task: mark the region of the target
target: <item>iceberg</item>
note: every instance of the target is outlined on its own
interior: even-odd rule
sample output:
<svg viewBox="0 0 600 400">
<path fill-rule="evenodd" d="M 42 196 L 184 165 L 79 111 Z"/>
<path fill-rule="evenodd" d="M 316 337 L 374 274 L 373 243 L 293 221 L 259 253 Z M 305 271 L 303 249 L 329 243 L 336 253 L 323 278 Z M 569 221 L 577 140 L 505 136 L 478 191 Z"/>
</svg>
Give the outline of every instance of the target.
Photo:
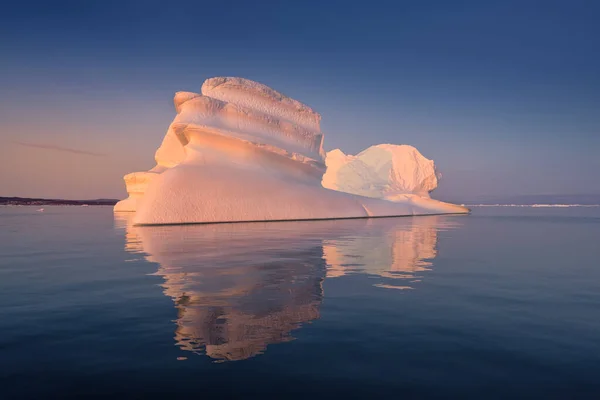
<svg viewBox="0 0 600 400">
<path fill-rule="evenodd" d="M 241 78 L 219 77 L 206 80 L 199 93 L 177 92 L 174 101 L 177 114 L 155 156 L 158 165 L 146 173 L 138 173 L 125 177 L 129 198 L 115 206 L 115 211 L 128 209 L 136 212 L 134 223 L 140 225 L 330 219 L 418 215 L 469 212 L 465 207 L 436 201 L 427 196 L 417 195 L 398 197 L 392 200 L 344 192 L 345 186 L 340 190 L 327 189 L 321 185 L 326 169 L 323 135 L 320 128 L 321 116 L 309 107 L 260 83 Z"/>
</svg>

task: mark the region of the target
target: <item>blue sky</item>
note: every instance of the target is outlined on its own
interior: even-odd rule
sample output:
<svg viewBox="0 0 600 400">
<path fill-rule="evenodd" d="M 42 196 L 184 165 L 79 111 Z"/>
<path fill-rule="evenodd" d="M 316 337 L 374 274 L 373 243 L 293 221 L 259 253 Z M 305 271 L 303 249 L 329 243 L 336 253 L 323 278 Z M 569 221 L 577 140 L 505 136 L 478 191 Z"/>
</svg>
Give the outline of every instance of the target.
<svg viewBox="0 0 600 400">
<path fill-rule="evenodd" d="M 350 154 L 377 143 L 404 143 L 416 146 L 426 157 L 434 159 L 444 178 L 434 197 L 461 200 L 490 195 L 600 193 L 600 156 L 600 52 L 600 2 L 592 1 L 281 1 L 32 1 L 3 4 L 0 22 L 0 196 L 124 197 L 123 174 L 153 167 L 153 155 L 173 117 L 172 95 L 179 90 L 198 91 L 204 79 L 214 76 L 239 76 L 257 80 L 310 105 L 322 114 L 326 149 L 340 148 Z"/>
</svg>

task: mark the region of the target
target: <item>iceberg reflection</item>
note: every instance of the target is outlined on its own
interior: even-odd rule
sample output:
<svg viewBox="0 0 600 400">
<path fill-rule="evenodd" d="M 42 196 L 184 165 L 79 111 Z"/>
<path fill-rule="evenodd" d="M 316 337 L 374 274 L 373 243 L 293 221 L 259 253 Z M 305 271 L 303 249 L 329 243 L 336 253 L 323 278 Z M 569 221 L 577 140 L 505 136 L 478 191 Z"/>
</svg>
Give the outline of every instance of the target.
<svg viewBox="0 0 600 400">
<path fill-rule="evenodd" d="M 417 273 L 430 269 L 437 250 L 437 231 L 456 226 L 456 217 L 433 216 L 429 217 L 298 222 L 252 223 L 136 227 L 130 224 L 128 215 L 120 215 L 116 225 L 125 229 L 125 249 L 132 253 L 143 253 L 146 259 L 159 265 L 156 274 L 164 279 L 163 292 L 173 300 L 177 313 L 175 336 L 176 344 L 183 350 L 206 355 L 218 361 L 242 360 L 263 353 L 268 345 L 293 340 L 292 331 L 320 317 L 320 308 L 323 297 L 323 282 L 326 277 L 334 278 L 353 273 L 376 275 L 386 278 L 408 278 L 414 281 Z M 408 284 L 397 285 L 381 284 L 377 286 L 400 288 Z"/>
<path fill-rule="evenodd" d="M 328 266 L 327 277 L 334 278 L 353 273 L 361 273 L 397 280 L 375 285 L 379 287 L 401 289 L 412 289 L 411 284 L 416 282 L 422 277 L 419 273 L 430 270 L 433 264 L 433 259 L 437 256 L 438 232 L 459 227 L 458 216 L 425 216 L 414 218 L 390 219 L 375 219 L 369 220 L 364 229 L 349 237 L 323 240 L 323 249 Z"/>
</svg>

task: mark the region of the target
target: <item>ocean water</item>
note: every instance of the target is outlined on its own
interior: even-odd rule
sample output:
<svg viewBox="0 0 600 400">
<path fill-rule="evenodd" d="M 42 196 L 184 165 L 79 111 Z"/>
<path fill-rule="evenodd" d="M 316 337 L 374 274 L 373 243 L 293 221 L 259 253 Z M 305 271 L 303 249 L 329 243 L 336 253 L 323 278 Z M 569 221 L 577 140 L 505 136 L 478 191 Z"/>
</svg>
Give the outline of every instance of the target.
<svg viewBox="0 0 600 400">
<path fill-rule="evenodd" d="M 132 227 L 125 216 L 114 217 L 110 207 L 46 207 L 43 213 L 33 207 L 0 207 L 0 398 L 164 398 L 187 397 L 312 398 L 387 396 L 393 398 L 600 398 L 600 208 L 474 208 L 472 215 L 392 218 L 357 220 L 145 227 Z"/>
</svg>

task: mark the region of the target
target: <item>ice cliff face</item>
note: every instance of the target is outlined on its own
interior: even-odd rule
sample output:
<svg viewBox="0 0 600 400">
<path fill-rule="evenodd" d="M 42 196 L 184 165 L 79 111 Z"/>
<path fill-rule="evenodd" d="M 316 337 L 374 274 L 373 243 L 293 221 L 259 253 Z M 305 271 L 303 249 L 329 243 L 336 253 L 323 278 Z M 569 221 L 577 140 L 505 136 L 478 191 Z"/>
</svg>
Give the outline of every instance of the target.
<svg viewBox="0 0 600 400">
<path fill-rule="evenodd" d="M 132 212 L 136 210 L 138 201 L 140 201 L 144 195 L 149 182 L 158 174 L 152 170 L 147 172 L 136 172 L 125 175 L 124 180 L 128 194 L 128 198 L 118 202 L 114 207 L 114 211 L 119 212 Z"/>
<path fill-rule="evenodd" d="M 259 83 L 240 78 L 211 78 L 203 84 L 201 93 L 177 92 L 174 102 L 177 113 L 156 155 L 157 166 L 147 173 L 137 173 L 135 179 L 125 177 L 130 198 L 116 205 L 115 211 L 137 210 L 134 222 L 138 224 L 158 224 L 309 219 L 349 218 L 467 212 L 465 208 L 417 196 L 404 197 L 393 202 L 325 189 L 321 184 L 325 170 L 325 154 L 323 150 L 323 135 L 320 130 L 320 115 L 307 106 Z M 143 182 L 137 185 L 137 174 Z"/>
<path fill-rule="evenodd" d="M 437 187 L 438 181 L 438 175 L 433 161 L 426 158 L 414 147 L 407 145 L 380 144 L 370 147 L 356 155 L 345 155 L 341 150 L 337 149 L 327 153 L 326 162 L 327 169 L 322 181 L 324 187 L 344 192 L 375 198 L 394 200 L 405 198 L 408 193 L 429 198 L 429 193 Z"/>
<path fill-rule="evenodd" d="M 160 146 L 155 153 L 156 166 L 150 170 L 145 172 L 136 172 L 125 175 L 124 180 L 128 194 L 128 198 L 117 203 L 113 209 L 117 212 L 135 212 L 137 209 L 137 204 L 143 197 L 149 183 L 160 173 L 179 164 L 185 157 L 184 147 L 179 138 L 175 133 L 171 126 L 170 126 Z M 178 100 L 181 101 L 178 97 L 179 93 L 175 96 L 175 106 L 177 109 Z"/>
</svg>

